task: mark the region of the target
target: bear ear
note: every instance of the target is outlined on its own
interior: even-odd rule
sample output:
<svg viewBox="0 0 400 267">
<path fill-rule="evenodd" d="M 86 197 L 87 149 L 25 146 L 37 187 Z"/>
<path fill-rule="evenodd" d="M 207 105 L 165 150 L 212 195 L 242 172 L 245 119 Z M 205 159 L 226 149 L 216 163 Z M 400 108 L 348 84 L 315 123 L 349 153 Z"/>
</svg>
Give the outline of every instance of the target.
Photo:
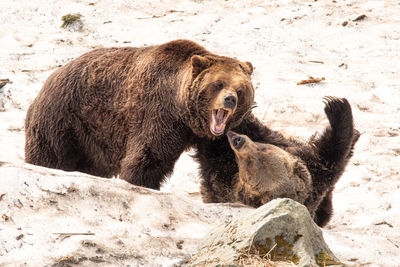
<svg viewBox="0 0 400 267">
<path fill-rule="evenodd" d="M 210 63 L 210 61 L 208 58 L 201 56 L 197 55 L 193 55 L 191 58 L 192 68 L 193 77 L 195 77 L 202 71 L 208 67 L 209 67 Z"/>
<path fill-rule="evenodd" d="M 252 63 L 248 62 L 243 62 L 243 64 L 241 64 L 242 69 L 249 75 L 251 75 L 252 74 L 254 69 Z"/>
</svg>

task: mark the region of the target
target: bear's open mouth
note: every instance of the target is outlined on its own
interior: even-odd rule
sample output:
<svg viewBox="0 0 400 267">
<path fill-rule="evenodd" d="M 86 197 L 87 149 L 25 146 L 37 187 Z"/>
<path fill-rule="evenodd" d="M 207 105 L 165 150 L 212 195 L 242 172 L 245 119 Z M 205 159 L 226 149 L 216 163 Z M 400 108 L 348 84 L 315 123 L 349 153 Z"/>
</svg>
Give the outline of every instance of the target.
<svg viewBox="0 0 400 267">
<path fill-rule="evenodd" d="M 211 118 L 212 118 L 211 124 L 210 127 L 212 133 L 217 136 L 223 134 L 224 131 L 226 126 L 226 123 L 229 117 L 232 113 L 232 109 L 221 108 L 220 109 L 216 109 L 212 110 Z"/>
</svg>

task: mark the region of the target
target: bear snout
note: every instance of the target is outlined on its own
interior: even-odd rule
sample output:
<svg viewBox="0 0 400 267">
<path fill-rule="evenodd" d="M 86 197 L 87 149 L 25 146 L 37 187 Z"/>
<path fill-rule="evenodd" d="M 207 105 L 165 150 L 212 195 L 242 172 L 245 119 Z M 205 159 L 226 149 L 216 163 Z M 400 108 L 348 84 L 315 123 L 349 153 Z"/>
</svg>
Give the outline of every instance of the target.
<svg viewBox="0 0 400 267">
<path fill-rule="evenodd" d="M 230 139 L 234 136 L 239 135 L 237 133 L 231 130 L 230 129 L 227 133 L 228 138 Z"/>
<path fill-rule="evenodd" d="M 237 97 L 231 94 L 227 94 L 229 95 L 224 96 L 224 107 L 227 108 L 234 110 L 236 108 L 237 102 Z"/>
</svg>

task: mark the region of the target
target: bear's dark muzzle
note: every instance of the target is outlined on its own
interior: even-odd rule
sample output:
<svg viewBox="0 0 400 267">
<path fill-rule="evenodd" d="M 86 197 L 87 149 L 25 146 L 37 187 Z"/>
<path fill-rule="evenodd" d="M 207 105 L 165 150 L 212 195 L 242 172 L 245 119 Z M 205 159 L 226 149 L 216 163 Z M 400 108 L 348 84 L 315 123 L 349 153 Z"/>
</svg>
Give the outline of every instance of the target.
<svg viewBox="0 0 400 267">
<path fill-rule="evenodd" d="M 231 94 L 224 96 L 224 107 L 227 108 L 234 110 L 236 108 L 237 102 L 237 97 Z"/>
</svg>

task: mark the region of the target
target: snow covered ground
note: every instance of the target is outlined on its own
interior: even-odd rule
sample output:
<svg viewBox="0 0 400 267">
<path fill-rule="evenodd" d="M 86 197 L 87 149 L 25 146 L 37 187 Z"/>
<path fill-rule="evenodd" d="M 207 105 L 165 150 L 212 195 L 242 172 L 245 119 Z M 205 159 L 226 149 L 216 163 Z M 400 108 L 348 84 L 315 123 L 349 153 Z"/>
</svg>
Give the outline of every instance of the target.
<svg viewBox="0 0 400 267">
<path fill-rule="evenodd" d="M 0 78 L 12 81 L 0 90 L 0 173 L 6 173 L 9 163 L 24 168 L 24 139 L 23 124 L 26 110 L 51 72 L 72 59 L 93 48 L 115 46 L 138 46 L 158 44 L 175 39 L 184 38 L 194 40 L 213 52 L 252 62 L 255 67 L 253 78 L 258 106 L 254 111 L 256 115 L 273 128 L 291 135 L 307 137 L 324 128 L 327 123 L 323 110 L 322 97 L 327 95 L 346 97 L 352 105 L 357 129 L 362 133 L 353 158 L 334 193 L 335 216 L 324 230 L 324 237 L 334 253 L 343 261 L 358 266 L 400 266 L 400 1 L 349 1 L 302 1 L 298 0 L 264 1 L 210 1 L 204 0 L 184 1 L 72 0 L 54 1 L 2 0 L 0 4 Z M 188 155 L 184 154 L 176 166 L 173 176 L 163 187 L 163 191 L 200 201 L 197 166 Z M 69 13 L 83 14 L 81 27 L 61 29 L 61 17 Z M 317 78 L 326 77 L 320 84 L 297 86 L 297 82 L 311 76 Z M 10 180 L 0 176 L 0 194 L 7 193 L 6 197 L 19 191 L 1 192 Z M 6 225 L 0 222 L 0 233 L 7 231 Z M 42 219 L 51 221 L 52 217 Z"/>
</svg>

